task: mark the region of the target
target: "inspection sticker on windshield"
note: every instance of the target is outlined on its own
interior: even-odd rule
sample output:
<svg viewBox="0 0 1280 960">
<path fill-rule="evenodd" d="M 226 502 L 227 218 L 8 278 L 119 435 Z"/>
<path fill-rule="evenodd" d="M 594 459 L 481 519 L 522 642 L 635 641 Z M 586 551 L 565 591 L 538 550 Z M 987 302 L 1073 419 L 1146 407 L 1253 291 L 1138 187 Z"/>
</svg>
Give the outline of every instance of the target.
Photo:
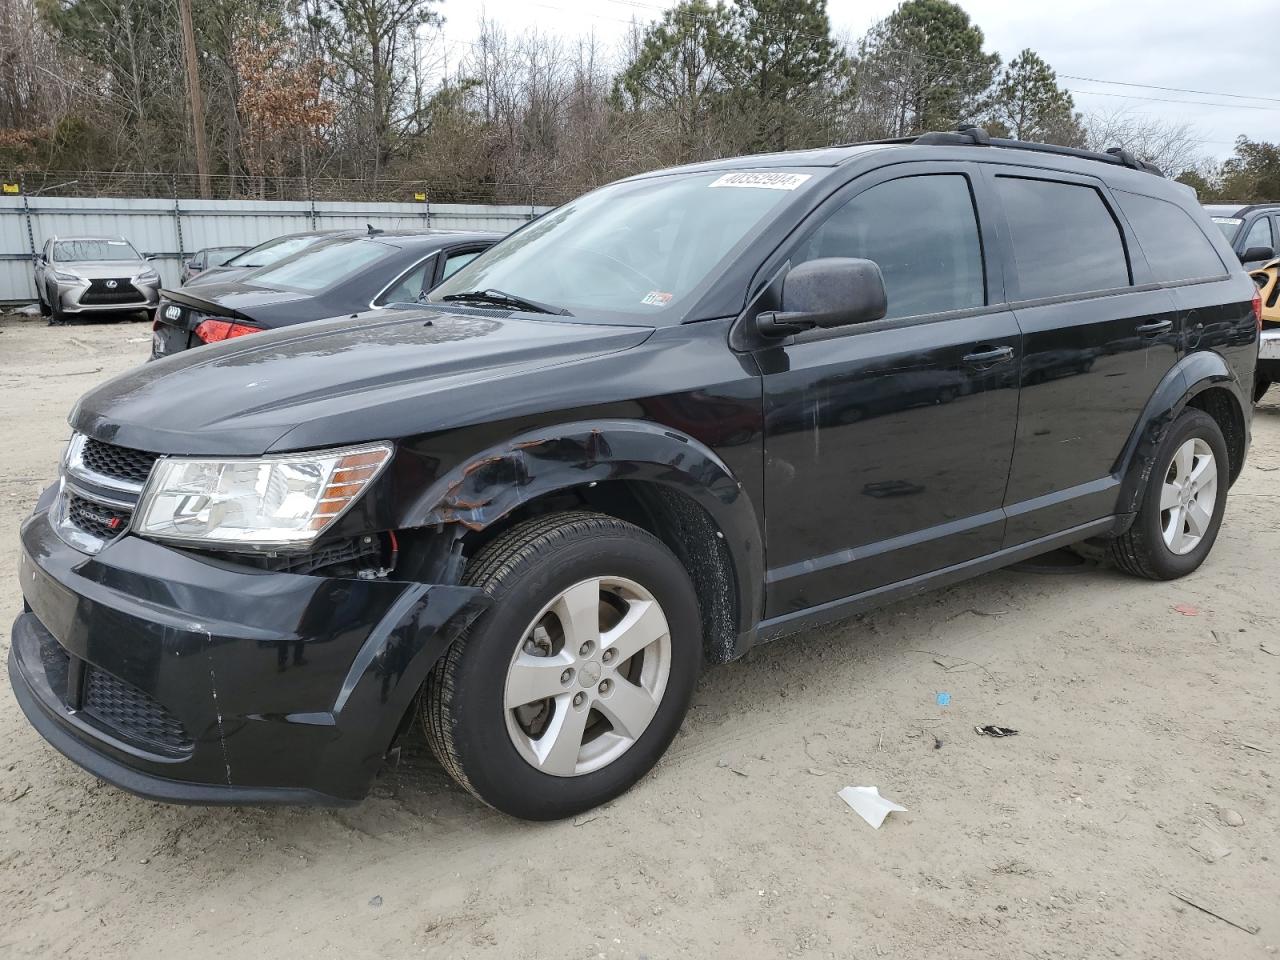
<svg viewBox="0 0 1280 960">
<path fill-rule="evenodd" d="M 784 190 L 794 190 L 811 178 L 812 174 L 755 171 L 725 174 L 711 183 L 709 187 L 739 187 Z"/>
<path fill-rule="evenodd" d="M 674 295 L 668 292 L 656 291 L 651 291 L 642 298 L 641 303 L 645 305 L 660 306 L 665 306 L 672 298 Z"/>
</svg>

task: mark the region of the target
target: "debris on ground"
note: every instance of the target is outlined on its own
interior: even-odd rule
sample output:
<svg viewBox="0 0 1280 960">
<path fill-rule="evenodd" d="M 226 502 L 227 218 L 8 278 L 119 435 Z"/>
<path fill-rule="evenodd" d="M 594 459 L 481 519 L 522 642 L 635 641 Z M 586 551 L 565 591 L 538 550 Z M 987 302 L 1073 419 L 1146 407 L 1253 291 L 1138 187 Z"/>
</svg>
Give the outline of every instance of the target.
<svg viewBox="0 0 1280 960">
<path fill-rule="evenodd" d="M 998 738 L 1016 735 L 1020 732 L 1017 729 L 990 724 L 987 725 L 975 726 L 974 730 L 978 734 Z"/>
<path fill-rule="evenodd" d="M 1241 746 L 1246 749 L 1263 753 L 1270 753 L 1270 750 L 1259 745 L 1249 742 L 1242 742 Z"/>
<path fill-rule="evenodd" d="M 1180 603 L 1173 606 L 1174 611 L 1184 616 L 1192 617 L 1200 615 L 1200 610 L 1193 605 L 1185 603 Z"/>
<path fill-rule="evenodd" d="M 376 908 L 381 907 L 383 903 L 383 899 L 381 895 L 374 895 L 368 902 L 369 906 Z"/>
<path fill-rule="evenodd" d="M 876 786 L 862 787 L 847 786 L 836 793 L 873 828 L 879 829 L 885 818 L 891 812 L 908 812 L 906 808 L 881 796 Z"/>
<path fill-rule="evenodd" d="M 1181 892 L 1174 890 L 1169 890 L 1170 894 L 1177 899 L 1198 910 L 1252 935 L 1256 935 L 1260 931 L 1260 926 L 1247 921 L 1238 922 L 1227 917 L 1217 910 L 1210 908 Z"/>
<path fill-rule="evenodd" d="M 942 706 L 944 707 L 950 705 L 951 699 L 951 695 L 947 692 L 939 692 L 936 696 L 936 701 L 938 706 Z"/>
<path fill-rule="evenodd" d="M 1239 812 L 1232 809 L 1224 808 L 1218 808 L 1218 818 L 1224 824 L 1231 827 L 1241 827 L 1245 822 L 1244 818 Z"/>
</svg>

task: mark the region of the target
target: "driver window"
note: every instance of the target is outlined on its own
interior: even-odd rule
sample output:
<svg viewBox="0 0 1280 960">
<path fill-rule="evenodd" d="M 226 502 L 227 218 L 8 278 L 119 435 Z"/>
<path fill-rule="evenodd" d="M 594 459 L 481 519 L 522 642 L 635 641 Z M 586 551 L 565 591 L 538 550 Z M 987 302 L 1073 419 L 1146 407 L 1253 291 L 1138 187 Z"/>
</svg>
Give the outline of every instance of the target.
<svg viewBox="0 0 1280 960">
<path fill-rule="evenodd" d="M 792 265 L 814 259 L 830 257 L 860 258 L 875 261 L 882 271 L 888 300 L 887 319 L 982 306 L 986 301 L 982 251 L 975 209 L 967 178 L 960 174 L 938 174 L 907 177 L 879 184 L 855 196 L 836 211 L 803 242 L 792 257 Z"/>
<path fill-rule="evenodd" d="M 1250 247 L 1271 247 L 1274 251 L 1275 245 L 1272 232 L 1270 217 L 1263 215 L 1257 219 L 1250 229 L 1243 248 L 1246 252 Z"/>
</svg>

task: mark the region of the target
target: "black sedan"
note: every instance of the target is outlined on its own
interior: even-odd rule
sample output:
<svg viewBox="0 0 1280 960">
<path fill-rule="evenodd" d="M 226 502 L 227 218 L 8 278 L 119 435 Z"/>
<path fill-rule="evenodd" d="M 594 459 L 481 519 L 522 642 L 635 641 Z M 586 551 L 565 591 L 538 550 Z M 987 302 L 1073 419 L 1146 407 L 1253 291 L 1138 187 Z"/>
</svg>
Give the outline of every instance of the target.
<svg viewBox="0 0 1280 960">
<path fill-rule="evenodd" d="M 475 232 L 372 230 L 334 234 L 287 258 L 227 282 L 213 282 L 179 290 L 162 290 L 153 331 L 152 359 L 163 357 L 193 347 L 302 322 L 383 308 L 394 303 L 415 303 L 426 292 L 499 240 L 500 234 Z"/>
</svg>

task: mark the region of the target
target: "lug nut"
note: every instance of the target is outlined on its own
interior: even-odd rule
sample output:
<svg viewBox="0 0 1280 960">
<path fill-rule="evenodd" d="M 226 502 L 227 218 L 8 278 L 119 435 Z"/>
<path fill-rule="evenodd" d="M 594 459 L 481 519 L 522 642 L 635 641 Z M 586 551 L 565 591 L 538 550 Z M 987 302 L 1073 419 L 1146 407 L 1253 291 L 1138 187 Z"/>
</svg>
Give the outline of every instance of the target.
<svg viewBox="0 0 1280 960">
<path fill-rule="evenodd" d="M 563 685 L 567 685 L 572 681 L 574 674 L 573 668 L 566 668 L 561 675 L 560 680 Z"/>
<path fill-rule="evenodd" d="M 612 662 L 616 655 L 616 651 L 612 648 L 605 651 L 602 656 L 603 663 L 607 664 Z"/>
<path fill-rule="evenodd" d="M 582 692 L 578 692 L 573 698 L 572 702 L 575 707 L 579 707 L 582 706 L 586 699 L 586 694 Z"/>
<path fill-rule="evenodd" d="M 611 683 L 607 678 L 599 683 L 598 688 L 600 694 L 605 695 L 611 690 Z"/>
<path fill-rule="evenodd" d="M 580 656 L 586 657 L 592 653 L 595 647 L 594 643 L 591 641 L 585 641 L 580 648 Z"/>
</svg>

